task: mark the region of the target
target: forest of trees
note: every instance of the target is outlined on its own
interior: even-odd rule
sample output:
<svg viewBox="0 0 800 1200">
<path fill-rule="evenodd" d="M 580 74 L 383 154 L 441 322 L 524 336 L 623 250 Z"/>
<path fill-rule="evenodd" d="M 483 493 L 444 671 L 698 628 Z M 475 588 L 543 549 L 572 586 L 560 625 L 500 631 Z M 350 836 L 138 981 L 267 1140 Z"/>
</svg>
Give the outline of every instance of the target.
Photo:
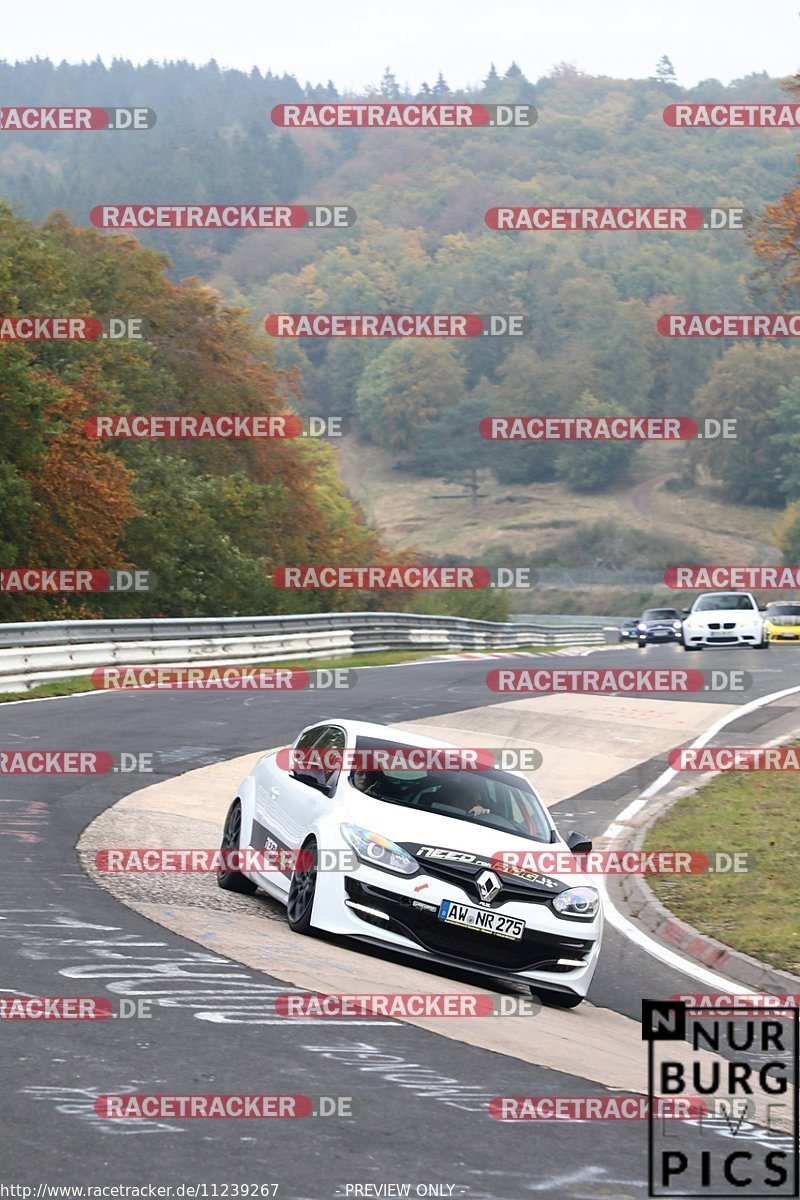
<svg viewBox="0 0 800 1200">
<path fill-rule="evenodd" d="M 785 130 L 683 130 L 666 127 L 660 113 L 667 102 L 785 100 L 781 82 L 759 73 L 725 86 L 715 79 L 681 89 L 665 59 L 648 81 L 591 77 L 564 63 L 533 84 L 514 64 L 469 91 L 452 92 L 441 75 L 420 97 L 534 103 L 540 118 L 531 130 L 282 130 L 270 124 L 271 106 L 294 99 L 341 99 L 333 85 L 302 85 L 292 77 L 172 63 L 0 64 L 0 91 L 15 104 L 143 105 L 157 111 L 157 127 L 147 132 L 1 134 L 0 313 L 121 312 L 149 319 L 152 332 L 145 343 L 65 345 L 0 343 L 3 430 L 0 461 L 0 556 L 4 564 L 147 565 L 159 576 L 159 598 L 138 597 L 138 613 L 254 612 L 344 602 L 342 597 L 276 594 L 266 574 L 279 561 L 373 562 L 386 553 L 337 478 L 334 455 L 319 443 L 90 443 L 77 430 L 91 412 L 298 412 L 347 416 L 358 439 L 387 448 L 406 471 L 465 482 L 486 470 L 518 484 L 555 481 L 577 491 L 602 491 L 624 480 L 637 451 L 629 445 L 494 445 L 476 436 L 477 421 L 490 414 L 664 414 L 737 417 L 740 440 L 692 446 L 686 453 L 686 482 L 701 468 L 728 500 L 779 509 L 800 502 L 800 352 L 787 342 L 663 339 L 655 329 L 661 312 L 784 311 L 800 296 L 800 199 L 790 138 Z M 111 236 L 86 228 L 96 203 L 344 203 L 356 208 L 358 221 L 344 230 L 145 232 Z M 742 205 L 757 219 L 746 231 L 671 233 L 499 233 L 485 227 L 484 212 L 497 204 L 598 204 Z M 526 337 L 451 341 L 277 340 L 263 333 L 268 312 L 520 312 L 531 320 Z M 0 597 L 0 618 L 20 619 L 78 607 L 78 601 L 16 600 Z M 783 520 L 782 546 L 798 557 L 800 513 L 791 507 Z M 411 99 L 388 69 L 370 94 L 384 99 Z"/>
</svg>

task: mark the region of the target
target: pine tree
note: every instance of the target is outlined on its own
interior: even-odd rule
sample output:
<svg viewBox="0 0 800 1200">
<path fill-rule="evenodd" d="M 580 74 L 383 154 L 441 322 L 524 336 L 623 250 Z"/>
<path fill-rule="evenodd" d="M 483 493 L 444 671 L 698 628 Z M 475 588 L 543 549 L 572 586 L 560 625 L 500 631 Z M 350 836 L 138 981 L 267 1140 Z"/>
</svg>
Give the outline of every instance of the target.
<svg viewBox="0 0 800 1200">
<path fill-rule="evenodd" d="M 381 80 L 379 88 L 380 93 L 385 99 L 394 101 L 400 99 L 400 89 L 395 76 L 387 65 Z"/>
<path fill-rule="evenodd" d="M 673 85 L 677 83 L 675 71 L 670 59 L 667 55 L 663 55 L 659 60 L 656 69 L 656 79 L 663 84 L 669 84 Z"/>
</svg>

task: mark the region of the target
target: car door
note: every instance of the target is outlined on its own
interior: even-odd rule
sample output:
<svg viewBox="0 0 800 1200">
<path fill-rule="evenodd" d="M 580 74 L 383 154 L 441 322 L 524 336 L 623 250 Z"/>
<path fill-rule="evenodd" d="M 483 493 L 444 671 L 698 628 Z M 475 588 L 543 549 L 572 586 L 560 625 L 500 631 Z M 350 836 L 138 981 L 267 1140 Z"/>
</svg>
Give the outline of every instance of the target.
<svg viewBox="0 0 800 1200">
<path fill-rule="evenodd" d="M 300 848 L 322 809 L 333 801 L 321 788 L 331 788 L 338 778 L 339 770 L 336 766 L 326 768 L 303 765 L 300 769 L 287 771 L 278 796 L 273 796 L 270 817 L 275 838 L 280 845 L 295 850 Z M 318 726 L 301 736 L 297 744 L 298 749 L 312 751 L 314 755 L 332 751 L 340 763 L 343 758 L 346 739 L 344 729 L 335 725 Z"/>
<path fill-rule="evenodd" d="M 251 844 L 257 849 L 278 850 L 288 848 L 285 842 L 278 840 L 278 827 L 283 828 L 285 821 L 281 814 L 284 807 L 291 802 L 289 798 L 291 780 L 288 770 L 282 765 L 278 765 L 277 755 L 271 754 L 260 761 L 255 772 L 256 782 L 254 803 L 255 815 Z M 292 749 L 307 751 L 311 749 L 324 730 L 325 726 L 315 726 L 301 732 Z"/>
</svg>

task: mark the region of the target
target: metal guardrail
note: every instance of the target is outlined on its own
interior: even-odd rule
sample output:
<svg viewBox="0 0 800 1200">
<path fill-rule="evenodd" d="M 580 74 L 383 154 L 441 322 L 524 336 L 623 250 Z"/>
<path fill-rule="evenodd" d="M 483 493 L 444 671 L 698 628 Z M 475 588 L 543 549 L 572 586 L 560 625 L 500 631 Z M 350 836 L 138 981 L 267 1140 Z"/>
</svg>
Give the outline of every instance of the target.
<svg viewBox="0 0 800 1200">
<path fill-rule="evenodd" d="M 534 644 L 555 645 L 568 641 L 590 646 L 609 640 L 604 624 L 616 618 L 525 617 L 512 622 L 500 623 L 456 617 L 382 612 L 362 612 L 253 617 L 12 623 L 0 625 L 0 692 L 22 691 L 37 684 L 87 675 L 95 668 L 114 665 L 256 663 L 312 657 L 340 657 L 361 653 L 399 649 L 486 651 Z"/>
</svg>

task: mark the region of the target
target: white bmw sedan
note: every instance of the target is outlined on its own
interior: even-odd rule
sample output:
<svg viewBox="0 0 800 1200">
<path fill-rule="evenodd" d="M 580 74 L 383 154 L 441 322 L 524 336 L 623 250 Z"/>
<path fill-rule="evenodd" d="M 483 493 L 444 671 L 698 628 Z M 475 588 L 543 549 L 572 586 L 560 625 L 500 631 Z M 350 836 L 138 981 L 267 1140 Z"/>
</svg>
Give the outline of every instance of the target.
<svg viewBox="0 0 800 1200">
<path fill-rule="evenodd" d="M 697 597 L 682 624 L 682 644 L 687 651 L 718 645 L 751 646 L 756 649 L 768 649 L 769 642 L 765 623 L 758 605 L 753 595 L 748 592 L 708 592 Z"/>
<path fill-rule="evenodd" d="M 557 1007 L 574 1008 L 585 997 L 597 965 L 603 926 L 600 894 L 589 878 L 575 870 L 572 855 L 591 851 L 589 839 L 573 832 L 565 843 L 541 800 L 522 773 L 494 769 L 359 769 L 358 764 L 424 748 L 426 764 L 436 758 L 435 749 L 457 750 L 446 743 L 382 725 L 330 719 L 303 730 L 291 749 L 265 754 L 239 788 L 225 820 L 222 849 L 227 852 L 216 879 L 222 888 L 251 894 L 259 887 L 286 906 L 289 926 L 300 935 L 322 931 L 392 947 L 410 955 L 528 984 L 534 994 Z M 570 873 L 539 870 L 538 861 L 569 863 Z"/>
</svg>

